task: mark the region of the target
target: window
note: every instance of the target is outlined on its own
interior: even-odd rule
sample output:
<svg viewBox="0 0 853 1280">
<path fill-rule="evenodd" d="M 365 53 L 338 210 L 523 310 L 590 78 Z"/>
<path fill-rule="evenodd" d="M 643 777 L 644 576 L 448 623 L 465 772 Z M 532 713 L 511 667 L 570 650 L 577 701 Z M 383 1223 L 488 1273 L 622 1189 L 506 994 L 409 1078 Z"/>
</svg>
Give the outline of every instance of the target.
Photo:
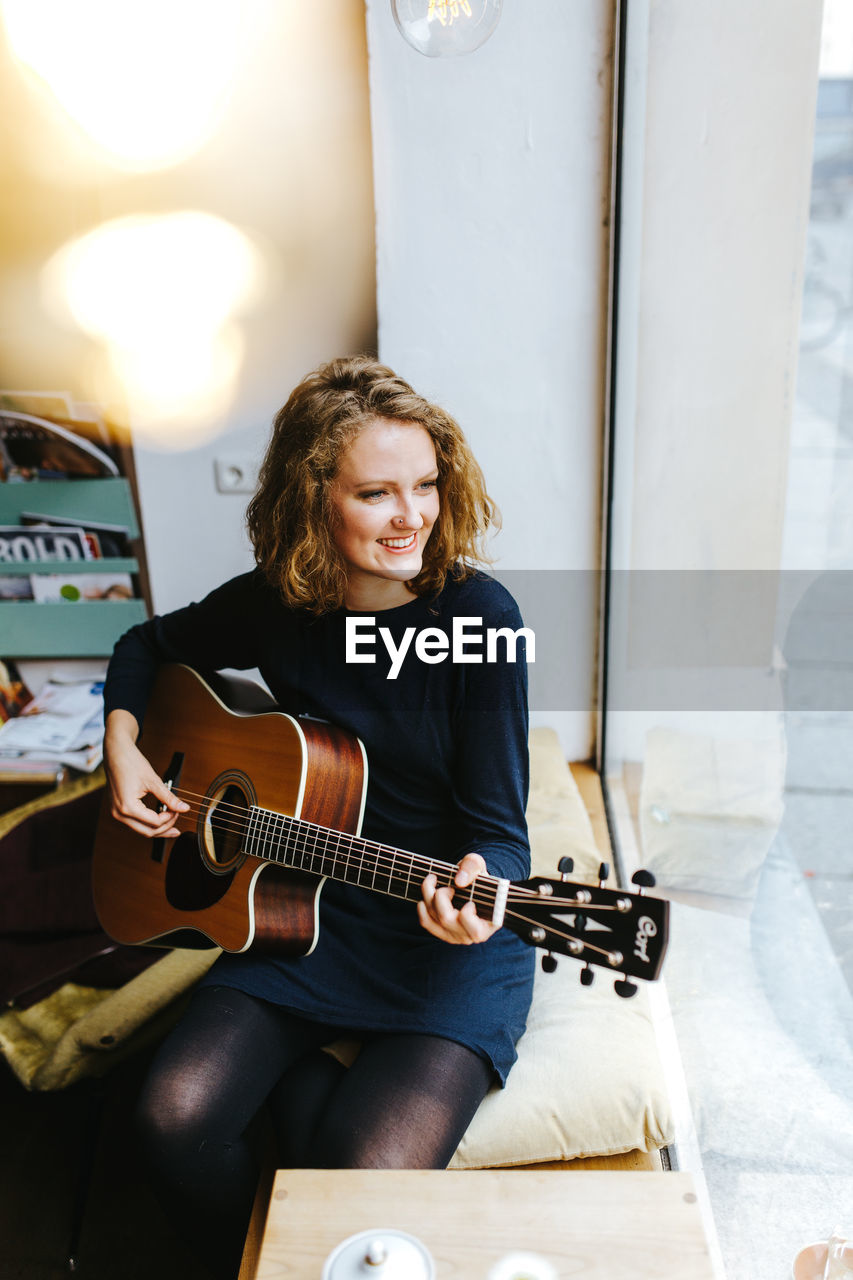
<svg viewBox="0 0 853 1280">
<path fill-rule="evenodd" d="M 796 1251 L 846 1221 L 853 1230 L 853 467 L 853 28 L 838 6 L 827 3 L 822 34 L 819 5 L 786 6 L 792 22 L 774 22 L 772 6 L 753 2 L 729 25 L 703 0 L 689 8 L 629 6 L 621 268 L 613 451 L 604 773 L 624 872 L 647 865 L 673 904 L 672 938 L 656 1012 L 678 1114 L 677 1163 L 697 1173 L 723 1275 L 764 1280 L 788 1274 Z"/>
</svg>

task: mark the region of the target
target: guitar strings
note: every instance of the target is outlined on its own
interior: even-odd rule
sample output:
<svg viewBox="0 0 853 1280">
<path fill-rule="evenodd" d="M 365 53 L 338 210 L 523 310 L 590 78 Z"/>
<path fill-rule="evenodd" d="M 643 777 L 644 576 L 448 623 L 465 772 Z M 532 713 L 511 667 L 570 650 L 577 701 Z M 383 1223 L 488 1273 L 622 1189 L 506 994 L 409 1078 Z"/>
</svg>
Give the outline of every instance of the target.
<svg viewBox="0 0 853 1280">
<path fill-rule="evenodd" d="M 310 839 L 312 833 L 297 830 L 301 826 L 317 826 L 292 817 L 288 821 L 296 824 L 297 838 L 278 840 L 259 831 L 258 836 L 270 851 L 286 849 L 289 862 L 281 863 L 273 856 L 268 859 L 271 863 L 319 875 L 327 874 L 305 863 L 307 859 L 332 862 L 355 874 L 352 882 L 370 888 L 358 880 L 359 875 L 388 877 L 389 883 L 405 881 L 413 887 L 420 884 L 422 877 L 437 870 L 455 873 L 457 867 L 402 850 L 384 855 L 380 851 L 388 846 L 377 845 L 366 851 L 367 857 L 348 847 L 349 835 L 330 828 L 315 828 L 332 839 L 326 839 L 322 848 Z M 248 813 L 243 809 L 240 822 L 218 823 L 218 831 L 240 836 L 247 835 Z M 474 880 L 474 893 L 468 895 L 477 905 L 494 906 L 495 890 L 482 885 L 478 889 Z M 198 806 L 195 815 L 192 809 L 177 818 L 203 815 L 205 806 Z M 412 870 L 407 876 L 403 859 L 409 860 Z M 362 837 L 351 838 L 362 842 Z"/>
<path fill-rule="evenodd" d="M 614 948 L 596 945 L 585 936 L 579 939 L 577 931 L 564 930 L 551 923 L 548 927 L 551 938 L 567 941 L 581 941 L 584 951 L 575 956 L 570 953 L 570 958 L 584 961 L 587 952 L 595 953 L 603 957 L 608 957 Z M 508 904 L 505 917 L 534 928 L 541 927 L 541 923 L 536 917 L 531 917 L 516 909 L 511 909 Z M 468 898 L 486 909 L 494 905 L 494 894 L 486 895 L 475 893 Z M 389 885 L 387 896 L 409 901 L 416 900 L 406 894 L 394 893 L 390 886 L 394 878 L 402 880 L 402 872 L 398 871 L 389 876 Z M 589 909 L 588 904 L 567 903 L 566 907 L 582 907 L 585 914 Z M 607 966 L 615 972 L 619 972 L 619 966 Z M 321 878 L 324 872 L 311 872 Z M 594 911 L 613 909 L 593 907 Z M 296 867 L 287 869 L 304 870 L 309 869 Z M 539 895 L 532 894 L 539 901 Z M 273 859 L 270 865 L 276 865 Z M 356 887 L 369 887 L 359 886 L 356 880 Z M 555 906 L 560 904 L 558 899 Z"/>
<path fill-rule="evenodd" d="M 351 863 L 347 845 L 352 847 L 353 860 L 365 864 L 365 858 L 359 852 L 375 857 L 365 865 L 369 870 L 378 871 L 384 864 L 396 875 L 401 875 L 399 869 L 393 869 L 396 858 L 404 858 L 424 866 L 428 864 L 433 874 L 437 869 L 456 872 L 456 867 L 451 864 L 373 841 L 353 834 L 322 826 L 304 819 L 255 806 L 250 809 L 239 806 L 218 804 L 213 812 L 218 815 L 222 809 L 230 809 L 229 821 L 217 823 L 218 830 L 238 835 L 255 835 L 263 842 L 281 849 L 289 846 L 287 853 L 323 858 L 330 857 L 337 861 L 342 852 Z M 253 809 L 262 818 L 253 834 L 249 829 Z M 200 793 L 176 790 L 174 794 L 206 800 Z M 205 803 L 198 803 L 194 817 L 205 813 Z M 296 832 L 296 838 L 292 843 L 288 835 L 278 840 L 275 835 Z M 317 843 L 315 832 L 325 839 L 325 846 L 322 850 Z M 282 824 L 277 833 L 265 819 Z M 315 840 L 314 848 L 310 847 L 308 841 L 313 836 Z M 331 846 L 331 838 L 336 842 L 336 847 Z"/>
<path fill-rule="evenodd" d="M 344 845 L 352 840 L 365 847 L 365 852 L 377 851 L 378 856 L 374 862 L 367 863 L 367 869 L 378 871 L 384 867 L 392 874 L 402 876 L 400 870 L 394 868 L 394 861 L 401 856 L 431 867 L 434 875 L 436 865 L 443 871 L 456 873 L 456 865 L 385 845 L 288 815 L 254 807 L 262 814 L 288 824 L 290 830 L 297 829 L 297 840 L 292 843 L 289 852 L 321 858 L 330 857 L 337 861 L 339 853 L 344 853 L 349 864 L 350 858 Z M 246 834 L 251 810 L 237 806 L 218 805 L 215 810 L 216 815 L 224 808 L 233 808 L 230 822 L 218 822 L 218 830 L 238 835 Z M 509 892 L 521 899 L 544 900 L 538 890 L 510 885 Z M 577 902 L 580 908 L 606 912 L 619 910 L 614 905 Z M 321 850 L 318 844 L 312 849 L 306 842 L 314 830 L 326 837 L 326 847 Z M 205 810 L 204 804 L 198 804 L 195 814 L 182 814 L 177 817 L 200 816 Z M 290 841 L 273 839 L 266 842 L 284 848 Z M 337 850 L 329 847 L 328 836 L 333 836 L 338 843 Z M 183 790 L 182 795 L 202 795 Z M 353 850 L 354 857 L 358 860 L 358 852 Z M 263 840 L 263 831 L 257 832 Z"/>
<path fill-rule="evenodd" d="M 585 936 L 579 938 L 577 931 L 569 931 L 561 929 L 550 923 L 548 927 L 551 937 L 569 942 L 574 941 L 580 941 L 584 951 L 576 955 L 569 953 L 570 958 L 583 961 L 589 951 L 606 958 L 613 954 L 613 948 L 599 945 L 592 942 Z M 542 927 L 540 921 L 534 917 L 530 917 L 518 910 L 509 909 L 509 902 L 514 898 L 509 898 L 505 916 L 519 923 L 528 925 L 532 928 Z M 415 900 L 405 894 L 395 893 L 391 890 L 390 886 L 394 879 L 403 880 L 402 870 L 393 870 L 393 859 L 384 858 L 390 870 L 388 874 L 389 884 L 387 895 L 409 901 Z M 590 912 L 608 912 L 616 909 L 613 907 L 566 901 L 565 905 L 586 914 Z M 476 891 L 477 880 L 475 880 L 472 894 L 468 895 L 470 900 L 486 908 L 493 906 L 494 902 L 494 892 L 485 894 Z M 516 892 L 518 899 L 522 901 L 533 899 L 547 903 L 549 899 L 543 899 L 536 891 L 523 889 Z M 320 827 L 316 824 L 311 824 L 299 819 L 290 818 L 290 821 L 313 827 L 322 832 L 328 832 L 334 836 L 342 836 L 345 840 L 348 833 L 341 833 L 329 828 Z M 331 857 L 337 861 L 334 853 L 319 854 L 315 851 L 295 848 L 293 852 L 297 854 L 303 854 L 308 851 L 310 857 Z M 223 828 L 238 834 L 245 834 L 246 822 Z M 407 857 L 425 862 L 434 861 L 422 855 L 406 854 Z M 620 972 L 620 965 L 607 965 L 614 972 Z M 197 805 L 197 814 L 201 815 L 205 810 L 204 805 Z M 264 811 L 274 816 L 288 818 L 290 815 L 279 815 L 271 811 Z M 440 865 L 449 869 L 456 870 L 452 864 L 441 863 Z M 556 899 L 553 904 L 555 908 L 560 905 L 560 900 Z M 324 872 L 311 871 L 321 877 Z M 270 859 L 271 865 L 277 865 L 275 859 Z M 192 803 L 190 813 L 181 816 L 192 816 Z M 363 885 L 359 886 L 357 879 L 355 883 L 357 887 L 369 887 Z M 247 810 L 238 810 L 242 814 L 246 814 Z M 511 885 L 509 893 L 513 895 L 513 889 Z M 386 846 L 377 845 L 378 850 Z M 377 868 L 368 868 L 373 870 L 374 876 Z M 311 870 L 303 867 L 294 869 Z M 410 882 L 407 877 L 407 887 Z M 183 792 L 188 795 L 192 793 Z"/>
<path fill-rule="evenodd" d="M 376 851 L 378 855 L 374 862 L 368 864 L 366 869 L 375 875 L 384 869 L 387 874 L 402 878 L 402 872 L 393 866 L 397 857 L 401 855 L 423 866 L 429 863 L 430 873 L 435 874 L 436 865 L 442 871 L 455 873 L 456 865 L 388 846 L 285 814 L 253 806 L 256 811 L 265 817 L 289 824 L 291 829 L 297 828 L 297 840 L 293 842 L 291 852 L 303 856 L 338 859 L 341 852 L 345 854 L 348 867 L 351 863 L 349 854 L 344 847 L 347 842 L 357 841 L 367 852 Z M 228 805 L 223 802 L 216 806 L 217 815 L 222 809 L 232 809 L 232 817 L 240 820 L 233 825 L 220 821 L 219 830 L 245 835 L 251 810 L 240 806 Z M 542 901 L 544 897 L 537 890 L 510 885 L 509 893 L 514 899 Z M 576 902 L 572 904 L 582 909 L 608 913 L 619 910 L 615 905 Z M 308 847 L 307 840 L 312 831 L 322 834 L 326 839 L 326 849 Z M 205 794 L 175 789 L 175 794 L 198 797 L 203 801 L 210 798 Z M 484 905 L 494 901 L 494 892 L 489 896 L 479 896 L 478 901 Z M 266 841 L 282 849 L 289 841 Z M 329 848 L 329 836 L 336 838 L 337 849 Z M 204 812 L 204 804 L 198 804 L 197 816 Z M 357 862 L 359 855 L 353 850 Z M 257 832 L 263 839 L 263 831 Z M 362 867 L 366 861 L 361 857 Z"/>
<path fill-rule="evenodd" d="M 349 841 L 358 841 L 368 853 L 375 851 L 376 857 L 368 863 L 354 850 L 354 861 L 361 869 L 373 874 L 374 878 L 380 873 L 388 876 L 390 884 L 394 879 L 403 880 L 404 872 L 394 864 L 400 855 L 422 865 L 421 869 L 428 864 L 433 875 L 437 864 L 442 871 L 455 873 L 457 866 L 403 850 L 396 851 L 391 847 L 368 840 L 287 815 L 253 806 L 259 813 L 289 824 L 291 830 L 297 829 L 297 839 L 288 851 L 293 856 L 326 859 L 330 858 L 337 863 L 342 852 L 346 858 L 347 869 L 352 869 L 352 862 L 346 846 Z M 216 806 L 215 814 L 226 808 L 232 810 L 231 821 L 218 823 L 220 831 L 240 835 L 246 834 L 251 810 L 241 807 L 222 803 Z M 510 885 L 507 900 L 547 902 L 546 898 L 535 890 Z M 583 912 L 608 913 L 619 910 L 613 905 L 588 903 L 573 901 L 565 904 Z M 479 905 L 487 907 L 494 904 L 495 891 L 477 891 L 475 879 L 469 898 Z M 312 848 L 307 842 L 312 832 L 320 832 L 326 839 L 326 846 L 323 851 L 316 845 Z M 190 802 L 190 812 L 179 816 L 201 816 L 205 811 L 205 804 Z M 208 796 L 184 790 L 175 789 L 175 795 L 194 796 L 206 801 Z M 513 918 L 535 925 L 536 921 L 514 911 Z M 274 844 L 280 849 L 286 846 L 288 841 L 267 840 L 266 844 Z M 329 837 L 334 837 L 338 848 L 329 848 Z M 325 874 L 304 866 L 297 868 L 316 874 Z M 606 948 L 591 948 L 602 951 L 606 955 Z M 391 856 L 382 852 L 387 849 L 391 851 Z M 573 933 L 559 936 L 574 937 Z M 407 885 L 412 881 L 409 875 Z M 447 887 L 454 887 L 451 882 Z"/>
</svg>

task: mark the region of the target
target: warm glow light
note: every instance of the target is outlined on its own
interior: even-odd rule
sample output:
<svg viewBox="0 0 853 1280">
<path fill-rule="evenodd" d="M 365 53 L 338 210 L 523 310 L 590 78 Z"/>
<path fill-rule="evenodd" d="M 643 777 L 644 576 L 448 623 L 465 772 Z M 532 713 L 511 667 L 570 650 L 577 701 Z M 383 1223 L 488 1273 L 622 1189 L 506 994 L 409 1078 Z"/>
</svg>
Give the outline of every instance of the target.
<svg viewBox="0 0 853 1280">
<path fill-rule="evenodd" d="M 168 333 L 177 341 L 186 329 L 215 331 L 251 296 L 256 282 L 257 263 L 255 250 L 245 234 L 220 218 L 198 211 L 184 211 L 167 215 L 131 216 L 105 224 L 63 249 L 50 270 L 61 270 L 67 302 L 78 325 L 91 334 L 129 348 L 147 340 L 150 333 Z"/>
<path fill-rule="evenodd" d="M 136 434 L 180 447 L 216 432 L 231 399 L 242 361 L 243 341 L 232 319 L 258 296 L 261 258 L 249 239 L 233 225 L 203 212 L 186 211 L 168 215 L 127 217 L 103 225 L 59 251 L 44 270 L 43 280 L 48 303 L 104 346 L 131 410 Z"/>
<path fill-rule="evenodd" d="M 0 10 L 12 52 L 92 141 L 120 168 L 139 171 L 172 166 L 197 150 L 219 126 L 237 67 L 241 42 L 241 5 L 225 0 L 90 0 L 2 0 Z"/>
<path fill-rule="evenodd" d="M 154 337 L 146 344 L 131 348 L 110 344 L 107 352 L 112 372 L 118 380 L 128 401 L 135 439 L 169 449 L 182 450 L 202 443 L 217 435 L 223 424 L 223 413 L 231 404 L 244 353 L 244 340 L 235 325 L 228 325 L 217 333 L 186 334 L 179 349 L 165 339 L 159 343 Z"/>
<path fill-rule="evenodd" d="M 430 57 L 456 56 L 474 51 L 485 43 L 496 27 L 501 13 L 502 0 L 392 0 L 392 12 L 399 30 L 408 43 L 419 52 Z"/>
</svg>

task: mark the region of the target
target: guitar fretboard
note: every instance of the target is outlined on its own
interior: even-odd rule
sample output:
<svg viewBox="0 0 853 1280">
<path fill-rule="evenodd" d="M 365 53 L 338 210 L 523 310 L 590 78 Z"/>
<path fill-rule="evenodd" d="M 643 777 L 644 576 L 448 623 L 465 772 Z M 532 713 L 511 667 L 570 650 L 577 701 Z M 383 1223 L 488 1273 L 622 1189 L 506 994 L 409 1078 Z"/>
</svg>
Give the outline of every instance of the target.
<svg viewBox="0 0 853 1280">
<path fill-rule="evenodd" d="M 341 881 L 387 895 L 415 902 L 421 897 L 421 883 L 429 873 L 435 874 L 439 885 L 453 886 L 456 866 L 254 806 L 249 811 L 243 843 L 245 852 L 288 868 L 299 870 Z M 501 911 L 501 898 L 505 897 L 507 882 L 482 874 L 471 887 L 470 895 L 482 917 L 493 918 L 497 901 Z M 453 889 L 457 895 L 470 891 Z"/>
</svg>

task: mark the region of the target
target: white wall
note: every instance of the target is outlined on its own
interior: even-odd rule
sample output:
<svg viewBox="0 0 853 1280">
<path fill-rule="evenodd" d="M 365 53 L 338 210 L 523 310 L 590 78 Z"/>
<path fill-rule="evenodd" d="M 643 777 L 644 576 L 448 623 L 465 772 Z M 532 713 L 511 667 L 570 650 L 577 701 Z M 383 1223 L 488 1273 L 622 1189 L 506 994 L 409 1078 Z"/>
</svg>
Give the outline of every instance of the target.
<svg viewBox="0 0 853 1280">
<path fill-rule="evenodd" d="M 610 126 L 612 5 L 608 0 L 508 0 L 495 35 L 478 52 L 456 59 L 426 59 L 403 42 L 394 25 L 388 0 L 367 0 L 377 229 L 377 286 L 380 355 L 425 394 L 443 404 L 459 419 L 484 469 L 489 488 L 502 510 L 505 525 L 495 545 L 500 571 L 554 570 L 554 590 L 565 589 L 559 571 L 596 569 L 598 563 Z M 596 603 L 593 589 L 558 643 L 586 693 L 584 702 L 558 717 L 565 749 L 575 759 L 591 753 Z"/>
</svg>

